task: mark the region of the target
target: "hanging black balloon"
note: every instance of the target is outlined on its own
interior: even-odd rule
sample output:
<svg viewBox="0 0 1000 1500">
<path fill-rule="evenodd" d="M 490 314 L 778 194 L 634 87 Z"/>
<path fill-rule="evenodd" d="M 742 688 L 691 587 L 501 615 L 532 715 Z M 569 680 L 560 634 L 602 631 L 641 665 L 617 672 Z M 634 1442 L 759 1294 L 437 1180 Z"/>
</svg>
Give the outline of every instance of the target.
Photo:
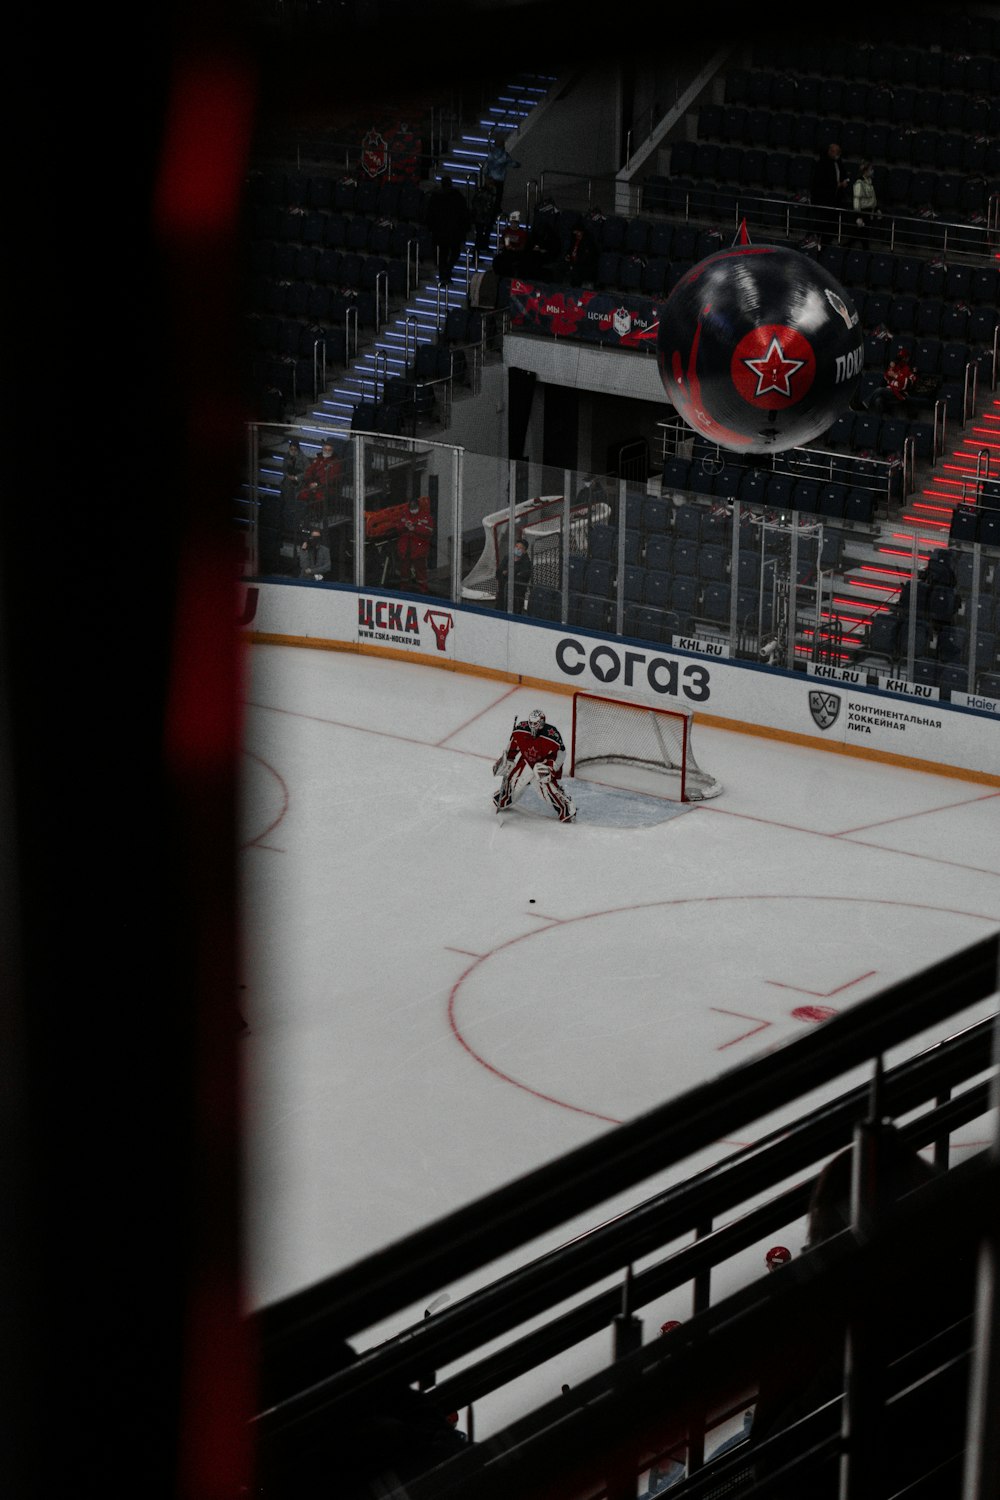
<svg viewBox="0 0 1000 1500">
<path fill-rule="evenodd" d="M 742 245 L 712 254 L 691 268 L 675 286 L 661 313 L 658 335 L 659 370 L 666 393 L 688 425 L 725 449 L 755 453 L 779 451 L 816 440 L 851 403 L 863 367 L 863 338 L 859 317 L 846 292 L 823 267 L 798 251 L 772 246 Z"/>
</svg>

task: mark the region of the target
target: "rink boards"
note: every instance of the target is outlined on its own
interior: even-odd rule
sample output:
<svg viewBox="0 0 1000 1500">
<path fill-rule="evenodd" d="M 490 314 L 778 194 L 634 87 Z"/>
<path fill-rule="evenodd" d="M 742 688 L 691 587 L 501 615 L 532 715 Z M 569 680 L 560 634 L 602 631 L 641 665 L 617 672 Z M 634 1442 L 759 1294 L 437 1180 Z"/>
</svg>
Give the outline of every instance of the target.
<svg viewBox="0 0 1000 1500">
<path fill-rule="evenodd" d="M 661 647 L 538 621 L 519 621 L 481 607 L 452 604 L 422 595 L 360 590 L 348 586 L 285 582 L 242 585 L 240 625 L 250 640 L 368 652 L 570 693 L 579 690 L 608 693 L 642 703 L 688 708 L 705 724 L 885 761 L 1000 787 L 1000 701 L 961 694 L 942 702 L 938 689 L 873 674 L 867 669 L 844 671 L 812 667 L 807 674 L 730 661 L 703 642 L 701 651 Z"/>
</svg>

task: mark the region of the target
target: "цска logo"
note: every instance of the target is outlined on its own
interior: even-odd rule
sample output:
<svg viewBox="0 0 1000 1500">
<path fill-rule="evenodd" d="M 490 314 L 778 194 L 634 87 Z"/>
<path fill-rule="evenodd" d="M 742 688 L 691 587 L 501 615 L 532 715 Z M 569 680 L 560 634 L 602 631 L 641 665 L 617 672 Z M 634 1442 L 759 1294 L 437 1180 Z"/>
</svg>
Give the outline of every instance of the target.
<svg viewBox="0 0 1000 1500">
<path fill-rule="evenodd" d="M 811 690 L 808 695 L 810 712 L 814 721 L 819 728 L 824 731 L 830 728 L 838 718 L 841 701 L 840 695 L 831 692 L 818 690 Z"/>
</svg>

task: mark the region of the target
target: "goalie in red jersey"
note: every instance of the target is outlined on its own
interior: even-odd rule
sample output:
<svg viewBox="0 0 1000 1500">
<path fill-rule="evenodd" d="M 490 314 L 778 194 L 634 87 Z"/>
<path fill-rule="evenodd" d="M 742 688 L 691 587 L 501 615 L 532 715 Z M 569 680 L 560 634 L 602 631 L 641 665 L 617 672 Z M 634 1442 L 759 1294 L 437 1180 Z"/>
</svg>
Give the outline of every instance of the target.
<svg viewBox="0 0 1000 1500">
<path fill-rule="evenodd" d="M 576 815 L 576 808 L 560 783 L 566 752 L 560 731 L 547 721 L 543 712 L 536 708 L 526 719 L 515 722 L 507 747 L 494 764 L 493 775 L 502 774 L 501 787 L 492 795 L 496 811 L 501 812 L 510 807 L 529 781 L 533 781 L 541 797 L 554 808 L 561 822 L 572 822 Z"/>
</svg>

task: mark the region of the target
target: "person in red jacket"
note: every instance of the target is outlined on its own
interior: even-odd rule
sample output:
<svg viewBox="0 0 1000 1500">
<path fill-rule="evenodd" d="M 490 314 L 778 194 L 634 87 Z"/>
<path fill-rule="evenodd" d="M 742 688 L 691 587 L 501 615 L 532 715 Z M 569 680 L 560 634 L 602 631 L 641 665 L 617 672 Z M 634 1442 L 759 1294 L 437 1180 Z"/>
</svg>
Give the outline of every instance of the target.
<svg viewBox="0 0 1000 1500">
<path fill-rule="evenodd" d="M 410 499 L 407 509 L 399 523 L 399 533 L 396 546 L 401 585 L 408 586 L 412 576 L 418 589 L 423 592 L 428 592 L 428 559 L 433 533 L 433 521 L 430 513 L 428 496 Z"/>
<path fill-rule="evenodd" d="M 911 395 L 917 379 L 916 373 L 910 363 L 909 351 L 905 348 L 899 350 L 887 367 L 884 374 L 885 385 L 875 392 L 869 403 L 869 408 L 879 414 L 910 419 L 915 411 Z"/>
<path fill-rule="evenodd" d="M 299 503 L 303 507 L 305 524 L 312 526 L 337 510 L 340 492 L 340 481 L 343 469 L 342 461 L 336 456 L 333 443 L 329 438 L 322 442 L 320 451 L 306 468 L 298 498 Z"/>
</svg>

